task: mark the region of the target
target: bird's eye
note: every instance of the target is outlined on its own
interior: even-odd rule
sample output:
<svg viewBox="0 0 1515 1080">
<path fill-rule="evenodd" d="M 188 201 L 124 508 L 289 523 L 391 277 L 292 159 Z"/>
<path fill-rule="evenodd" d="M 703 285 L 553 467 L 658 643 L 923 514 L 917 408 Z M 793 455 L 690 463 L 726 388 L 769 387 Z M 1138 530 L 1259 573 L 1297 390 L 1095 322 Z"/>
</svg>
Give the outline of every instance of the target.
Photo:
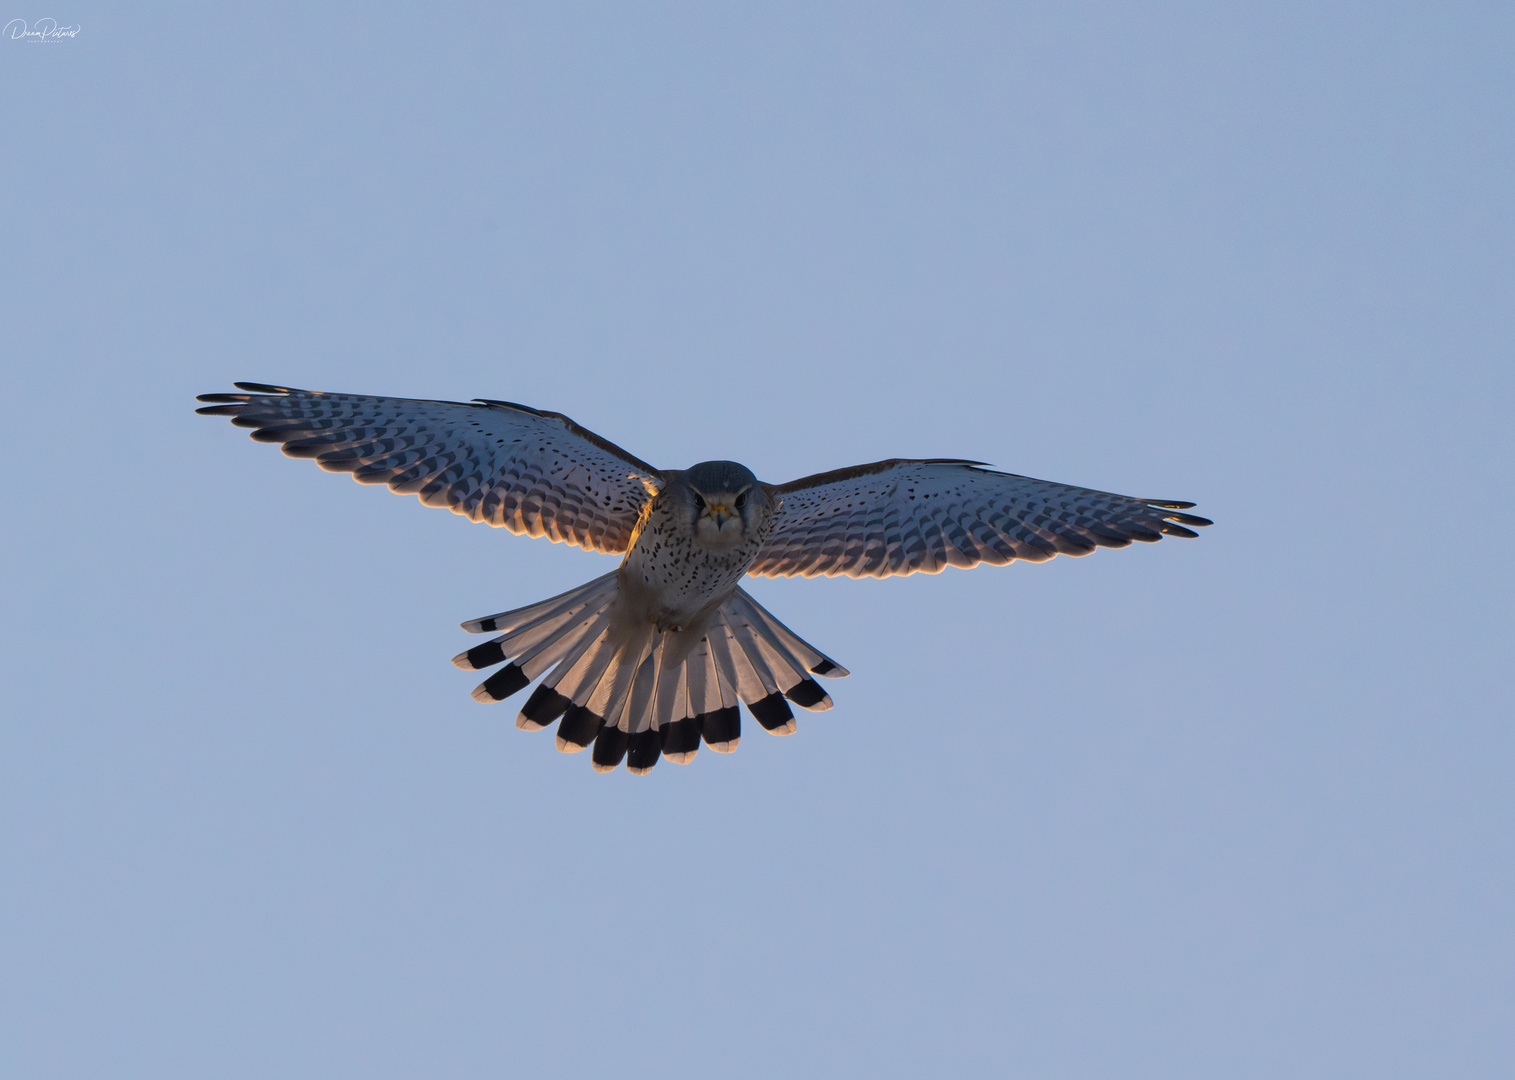
<svg viewBox="0 0 1515 1080">
<path fill-rule="evenodd" d="M 697 493 L 691 493 L 697 509 L 701 510 L 705 509 L 706 505 L 705 501 L 702 496 Z"/>
<path fill-rule="evenodd" d="M 736 496 L 734 503 L 736 509 L 740 510 L 745 507 L 747 500 L 747 492 L 744 491 Z"/>
</svg>

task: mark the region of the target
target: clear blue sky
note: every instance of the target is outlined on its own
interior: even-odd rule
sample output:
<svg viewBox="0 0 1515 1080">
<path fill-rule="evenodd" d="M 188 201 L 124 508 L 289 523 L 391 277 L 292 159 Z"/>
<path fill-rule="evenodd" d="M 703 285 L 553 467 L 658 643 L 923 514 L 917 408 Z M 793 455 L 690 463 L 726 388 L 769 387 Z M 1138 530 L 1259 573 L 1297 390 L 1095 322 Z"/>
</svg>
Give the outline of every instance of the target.
<svg viewBox="0 0 1515 1080">
<path fill-rule="evenodd" d="M 49 44 L 0 39 L 0 316 L 6 444 L 0 745 L 0 1074 L 15 1078 L 810 1077 L 1505 1077 L 1515 1072 L 1510 538 L 1515 332 L 1515 8 L 1496 3 L 525 5 L 50 5 L 12 0 L 3 17 L 79 24 L 77 37 Z M 750 728 L 738 754 L 605 777 L 468 697 L 460 621 L 542 598 L 610 569 L 615 560 L 487 529 L 294 461 L 191 409 L 235 379 L 400 396 L 507 399 L 562 411 L 664 468 L 731 457 L 771 482 L 886 456 L 956 456 L 1109 491 L 1193 501 L 1218 524 L 1193 541 L 892 581 L 756 581 L 760 601 L 854 673 L 786 740 Z"/>
</svg>

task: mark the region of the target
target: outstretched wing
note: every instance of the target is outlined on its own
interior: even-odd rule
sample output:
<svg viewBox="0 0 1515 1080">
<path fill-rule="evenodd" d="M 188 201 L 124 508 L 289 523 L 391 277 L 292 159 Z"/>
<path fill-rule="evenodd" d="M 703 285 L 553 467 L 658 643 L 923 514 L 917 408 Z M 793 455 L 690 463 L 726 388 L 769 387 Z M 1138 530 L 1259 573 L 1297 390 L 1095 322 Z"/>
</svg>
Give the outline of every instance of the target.
<svg viewBox="0 0 1515 1080">
<path fill-rule="evenodd" d="M 387 484 L 392 491 L 417 494 L 424 505 L 445 507 L 472 520 L 597 551 L 616 553 L 626 551 L 643 505 L 662 487 L 660 472 L 562 415 L 484 398 L 468 403 L 325 393 L 240 382 L 233 385 L 246 393 L 201 395 L 198 400 L 217 404 L 196 410 L 202 414 L 230 416 L 236 426 L 254 428 L 252 439 L 280 443 L 286 456 L 312 458 L 326 471 L 351 472 L 358 483 Z"/>
<path fill-rule="evenodd" d="M 782 500 L 773 529 L 748 573 L 761 576 L 891 576 L 1023 559 L 1040 562 L 1059 554 L 1081 556 L 1099 547 L 1124 547 L 1134 540 L 1153 542 L 1165 535 L 1196 536 L 1187 526 L 1206 526 L 1210 520 L 1176 512 L 1191 507 L 1191 503 L 1139 499 L 989 470 L 980 463 L 945 459 L 919 460 L 893 459 L 799 479 L 774 489 Z"/>
</svg>

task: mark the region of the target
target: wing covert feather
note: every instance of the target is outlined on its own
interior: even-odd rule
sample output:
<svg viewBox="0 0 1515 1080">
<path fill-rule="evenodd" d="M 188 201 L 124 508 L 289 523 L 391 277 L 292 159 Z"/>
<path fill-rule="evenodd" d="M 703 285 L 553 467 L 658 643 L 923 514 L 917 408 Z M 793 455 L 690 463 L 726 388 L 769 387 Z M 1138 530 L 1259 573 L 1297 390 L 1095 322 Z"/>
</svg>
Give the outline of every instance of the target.
<svg viewBox="0 0 1515 1080">
<path fill-rule="evenodd" d="M 1178 512 L 1194 504 L 1135 498 L 994 471 L 979 463 L 952 459 L 890 460 L 800 479 L 773 489 L 782 500 L 773 529 L 748 573 L 758 576 L 821 576 L 884 577 L 1015 560 L 1043 561 L 1059 554 L 1082 556 L 1099 547 L 1123 547 L 1135 540 L 1153 543 L 1165 535 L 1195 537 L 1190 527 L 1210 525 L 1210 520 Z"/>
<path fill-rule="evenodd" d="M 252 428 L 254 440 L 280 443 L 286 456 L 312 458 L 325 470 L 351 472 L 358 483 L 384 483 L 396 492 L 417 494 L 422 504 L 447 508 L 476 521 L 601 552 L 625 552 L 643 506 L 663 484 L 659 471 L 562 415 L 495 400 L 466 403 L 316 392 L 251 383 L 234 384 L 246 393 L 201 395 L 198 400 L 216 403 L 198 413 L 230 416 L 234 425 Z"/>
</svg>

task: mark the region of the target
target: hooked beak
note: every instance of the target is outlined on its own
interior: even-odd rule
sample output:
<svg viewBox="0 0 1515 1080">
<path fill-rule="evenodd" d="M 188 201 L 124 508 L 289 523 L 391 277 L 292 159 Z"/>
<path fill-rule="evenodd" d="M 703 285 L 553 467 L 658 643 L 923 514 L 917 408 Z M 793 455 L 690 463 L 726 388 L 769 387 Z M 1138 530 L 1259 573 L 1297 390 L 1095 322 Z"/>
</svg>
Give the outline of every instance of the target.
<svg viewBox="0 0 1515 1080">
<path fill-rule="evenodd" d="M 729 508 L 723 504 L 716 504 L 709 507 L 709 514 L 715 523 L 718 530 L 723 527 L 724 523 L 734 517 Z"/>
</svg>

